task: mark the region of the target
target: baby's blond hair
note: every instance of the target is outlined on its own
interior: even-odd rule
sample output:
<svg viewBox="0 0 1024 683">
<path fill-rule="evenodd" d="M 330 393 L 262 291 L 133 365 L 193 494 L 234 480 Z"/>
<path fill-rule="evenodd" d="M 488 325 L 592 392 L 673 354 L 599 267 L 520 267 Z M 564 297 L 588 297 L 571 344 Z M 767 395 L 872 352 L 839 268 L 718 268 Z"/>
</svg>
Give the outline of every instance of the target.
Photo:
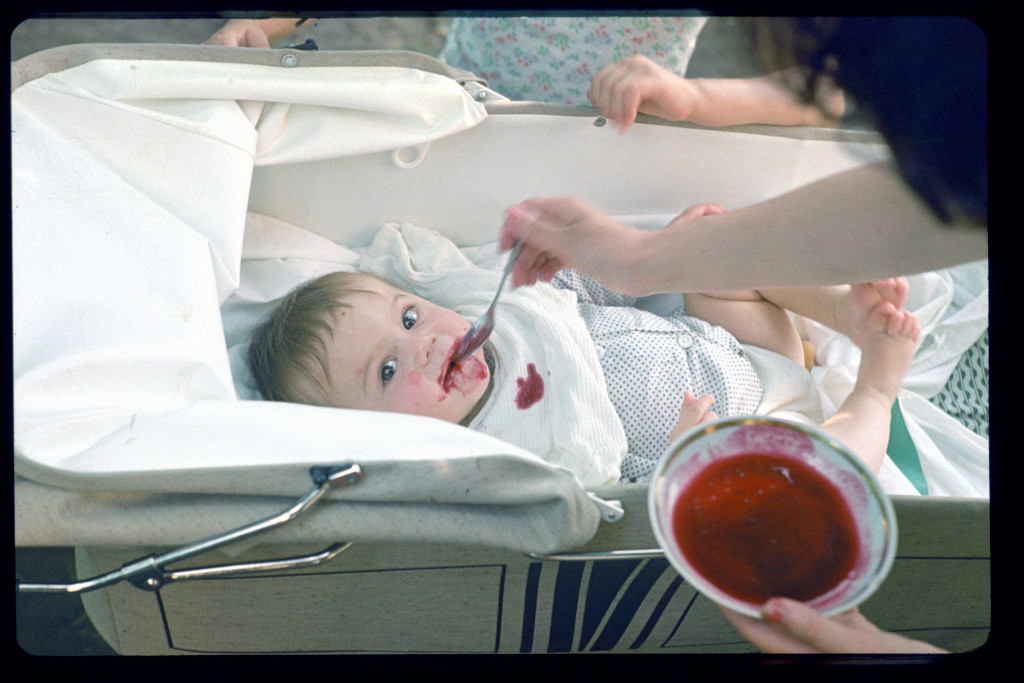
<svg viewBox="0 0 1024 683">
<path fill-rule="evenodd" d="M 368 292 L 358 285 L 376 277 L 364 273 L 334 272 L 309 281 L 289 293 L 272 313 L 254 329 L 247 355 L 258 388 L 264 399 L 316 405 L 329 405 L 328 339 L 333 337 L 337 309 L 350 307 L 349 299 L 352 294 Z"/>
</svg>

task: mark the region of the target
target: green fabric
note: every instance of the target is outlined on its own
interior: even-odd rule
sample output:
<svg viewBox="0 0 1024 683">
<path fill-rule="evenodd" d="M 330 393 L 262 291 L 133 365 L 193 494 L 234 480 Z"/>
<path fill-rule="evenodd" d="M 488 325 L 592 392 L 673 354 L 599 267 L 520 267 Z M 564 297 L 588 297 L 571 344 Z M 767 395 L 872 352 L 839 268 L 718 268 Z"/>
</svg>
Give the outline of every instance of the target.
<svg viewBox="0 0 1024 683">
<path fill-rule="evenodd" d="M 892 404 L 890 434 L 887 450 L 888 455 L 921 494 L 928 495 L 927 483 L 922 470 L 919 456 L 908 431 L 899 404 L 898 400 Z"/>
</svg>

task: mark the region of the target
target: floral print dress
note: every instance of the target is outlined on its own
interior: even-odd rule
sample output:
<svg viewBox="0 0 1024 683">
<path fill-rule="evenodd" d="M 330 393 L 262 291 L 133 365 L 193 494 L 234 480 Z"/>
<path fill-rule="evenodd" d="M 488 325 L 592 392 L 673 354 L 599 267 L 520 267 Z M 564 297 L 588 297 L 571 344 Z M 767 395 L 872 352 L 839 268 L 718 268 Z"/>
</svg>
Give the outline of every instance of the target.
<svg viewBox="0 0 1024 683">
<path fill-rule="evenodd" d="M 706 22 L 707 17 L 666 17 L 654 16 L 603 17 L 460 17 L 453 20 L 441 57 L 446 63 L 484 78 L 492 89 L 512 99 L 588 105 L 587 95 L 592 77 L 604 67 L 638 52 L 679 75 L 684 75 L 699 33 Z"/>
</svg>

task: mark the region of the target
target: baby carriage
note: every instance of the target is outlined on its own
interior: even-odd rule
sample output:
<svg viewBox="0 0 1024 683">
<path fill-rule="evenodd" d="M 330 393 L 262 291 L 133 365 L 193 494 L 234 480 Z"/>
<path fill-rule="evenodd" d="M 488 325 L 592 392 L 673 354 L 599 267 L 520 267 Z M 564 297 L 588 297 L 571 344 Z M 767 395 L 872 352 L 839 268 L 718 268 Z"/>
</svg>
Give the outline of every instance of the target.
<svg viewBox="0 0 1024 683">
<path fill-rule="evenodd" d="M 12 106 L 16 545 L 75 547 L 80 581 L 66 585 L 20 584 L 20 590 L 80 593 L 91 621 L 119 654 L 316 653 L 752 652 L 711 605 L 682 580 L 659 551 L 647 518 L 645 484 L 583 487 L 572 474 L 510 444 L 446 423 L 411 416 L 335 410 L 254 400 L 238 353 L 254 320 L 295 284 L 328 269 L 345 269 L 383 223 L 410 223 L 443 233 L 461 248 L 488 248 L 505 207 L 534 195 L 578 195 L 637 225 L 657 227 L 697 200 L 744 206 L 887 154 L 873 133 L 754 127 L 717 130 L 645 119 L 622 137 L 591 109 L 509 101 L 477 78 L 413 53 L 268 51 L 206 46 L 84 46 L 47 50 L 13 65 Z M 927 497 L 892 451 L 890 480 L 901 535 L 888 581 L 862 609 L 879 626 L 961 651 L 984 643 L 989 625 L 987 442 L 923 405 L 962 353 L 987 326 L 987 266 L 973 264 L 923 278 L 915 307 L 930 316 L 932 335 L 901 399 L 907 435 Z"/>
</svg>

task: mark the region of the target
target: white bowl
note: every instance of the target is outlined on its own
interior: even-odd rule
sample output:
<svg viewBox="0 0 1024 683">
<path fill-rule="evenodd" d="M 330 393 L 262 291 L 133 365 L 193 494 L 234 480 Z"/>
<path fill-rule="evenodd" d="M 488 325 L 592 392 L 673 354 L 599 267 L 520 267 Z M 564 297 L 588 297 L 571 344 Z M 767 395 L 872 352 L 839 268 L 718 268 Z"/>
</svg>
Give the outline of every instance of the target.
<svg viewBox="0 0 1024 683">
<path fill-rule="evenodd" d="M 673 441 L 653 475 L 648 497 L 649 516 L 660 547 L 685 580 L 708 598 L 739 613 L 760 618 L 760 606 L 771 596 L 797 598 L 827 615 L 841 613 L 863 602 L 886 578 L 896 553 L 897 531 L 893 505 L 873 475 L 852 452 L 816 428 L 776 418 L 753 416 L 720 419 L 694 428 Z"/>
</svg>

